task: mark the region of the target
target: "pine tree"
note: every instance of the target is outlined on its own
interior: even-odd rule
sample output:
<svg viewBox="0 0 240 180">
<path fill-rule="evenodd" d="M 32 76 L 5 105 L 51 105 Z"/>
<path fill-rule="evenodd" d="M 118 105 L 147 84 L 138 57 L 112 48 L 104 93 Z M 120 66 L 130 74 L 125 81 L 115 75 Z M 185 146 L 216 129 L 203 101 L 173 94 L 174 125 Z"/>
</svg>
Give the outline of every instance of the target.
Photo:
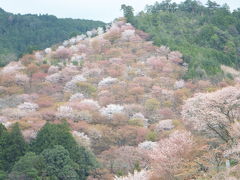
<svg viewBox="0 0 240 180">
<path fill-rule="evenodd" d="M 1 147 L 0 154 L 0 168 L 1 168 L 6 171 L 10 171 L 15 162 L 22 156 L 24 155 L 28 148 L 28 146 L 25 141 L 22 134 L 20 129 L 18 123 L 17 123 L 13 125 L 10 132 L 7 132 L 1 125 L 0 130 L 0 135 L 1 133 L 0 142 L 0 149 Z"/>
</svg>

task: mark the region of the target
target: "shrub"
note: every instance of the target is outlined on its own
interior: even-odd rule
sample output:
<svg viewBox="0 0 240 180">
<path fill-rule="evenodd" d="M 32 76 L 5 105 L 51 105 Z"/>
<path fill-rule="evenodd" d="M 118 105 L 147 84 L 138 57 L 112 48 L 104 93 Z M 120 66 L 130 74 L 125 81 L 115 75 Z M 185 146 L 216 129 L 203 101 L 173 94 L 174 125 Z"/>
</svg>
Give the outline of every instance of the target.
<svg viewBox="0 0 240 180">
<path fill-rule="evenodd" d="M 152 98 L 153 99 L 148 99 L 145 103 L 146 110 L 149 111 L 153 111 L 157 110 L 160 106 L 160 102 L 156 99 Z"/>
</svg>

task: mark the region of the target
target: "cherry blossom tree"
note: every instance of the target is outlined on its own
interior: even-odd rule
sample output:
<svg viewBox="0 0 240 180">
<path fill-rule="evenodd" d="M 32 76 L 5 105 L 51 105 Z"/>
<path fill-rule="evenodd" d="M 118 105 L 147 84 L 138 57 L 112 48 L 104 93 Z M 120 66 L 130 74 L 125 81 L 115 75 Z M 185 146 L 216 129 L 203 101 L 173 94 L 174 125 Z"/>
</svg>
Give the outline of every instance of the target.
<svg viewBox="0 0 240 180">
<path fill-rule="evenodd" d="M 24 102 L 23 104 L 18 105 L 18 109 L 22 110 L 26 112 L 33 112 L 37 110 L 38 110 L 39 107 L 38 104 L 28 102 Z"/>
<path fill-rule="evenodd" d="M 129 29 L 131 30 L 126 30 L 122 32 L 121 36 L 122 40 L 129 41 L 133 38 L 135 37 L 135 30 L 133 30 Z"/>
<path fill-rule="evenodd" d="M 119 177 L 115 176 L 114 179 L 115 180 L 150 180 L 151 176 L 151 173 L 149 171 L 142 169 L 144 170 L 138 171 L 134 171 L 132 175 L 130 172 L 127 176 Z"/>
<path fill-rule="evenodd" d="M 85 134 L 83 132 L 73 131 L 72 134 L 75 139 L 79 145 L 81 145 L 85 147 L 90 148 L 91 144 L 91 141 L 89 137 Z"/>
<path fill-rule="evenodd" d="M 153 56 L 147 59 L 147 64 L 148 64 L 155 70 L 159 70 L 161 71 L 165 64 L 167 59 L 165 56 L 159 57 L 155 57 Z"/>
<path fill-rule="evenodd" d="M 153 170 L 155 173 L 166 179 L 172 179 L 184 160 L 189 154 L 191 151 L 194 144 L 193 139 L 190 132 L 184 131 L 175 131 L 167 138 L 163 139 L 158 142 L 157 146 L 152 149 L 152 150 L 148 151 L 148 153 L 150 157 Z"/>
<path fill-rule="evenodd" d="M 98 83 L 98 86 L 102 87 L 105 86 L 111 85 L 119 81 L 118 80 L 117 78 L 108 77 L 106 78 L 105 78 Z"/>
<path fill-rule="evenodd" d="M 137 167 L 144 168 L 148 165 L 147 164 L 148 158 L 142 153 L 137 148 L 129 146 L 123 146 L 119 148 L 115 147 L 113 147 L 110 149 L 101 153 L 101 157 L 103 165 L 109 169 L 111 173 L 119 173 L 126 174 L 129 172 L 133 172 Z"/>
<path fill-rule="evenodd" d="M 182 57 L 183 55 L 178 51 L 173 51 L 168 54 L 168 59 L 174 63 L 179 64 L 181 64 L 183 62 Z"/>
<path fill-rule="evenodd" d="M 104 34 L 104 38 L 108 40 L 112 43 L 113 43 L 118 39 L 121 37 L 120 30 L 121 29 L 117 26 L 115 25 L 111 25 L 113 26 L 108 30 L 108 32 Z"/>
<path fill-rule="evenodd" d="M 62 59 L 63 60 L 69 58 L 72 54 L 72 52 L 70 51 L 71 50 L 62 46 L 60 46 L 56 51 L 53 56 L 54 58 L 58 59 Z"/>
<path fill-rule="evenodd" d="M 110 104 L 108 105 L 106 106 L 108 107 L 104 107 L 100 109 L 101 114 L 104 116 L 108 117 L 109 118 L 113 118 L 111 117 L 115 114 L 122 113 L 124 109 L 124 107 L 120 105 L 116 104 Z"/>
<path fill-rule="evenodd" d="M 188 99 L 183 107 L 182 116 L 185 124 L 195 130 L 211 136 L 217 137 L 226 142 L 233 142 L 235 138 L 231 135 L 232 127 L 238 121 L 240 117 L 240 94 L 239 87 L 227 87 L 222 89 L 215 92 L 209 93 L 201 93 L 197 94 L 192 98 Z"/>
</svg>

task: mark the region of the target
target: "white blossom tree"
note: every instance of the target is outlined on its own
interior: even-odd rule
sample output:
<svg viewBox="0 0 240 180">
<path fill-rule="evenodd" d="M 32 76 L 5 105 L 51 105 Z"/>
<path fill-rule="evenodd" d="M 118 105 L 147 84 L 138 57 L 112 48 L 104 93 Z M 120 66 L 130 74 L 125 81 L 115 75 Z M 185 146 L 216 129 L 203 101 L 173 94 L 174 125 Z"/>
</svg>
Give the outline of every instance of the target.
<svg viewBox="0 0 240 180">
<path fill-rule="evenodd" d="M 149 156 L 150 156 L 152 168 L 154 172 L 163 177 L 166 179 L 172 179 L 179 168 L 181 164 L 187 156 L 190 153 L 194 143 L 190 132 L 184 131 L 175 131 L 167 138 L 160 140 L 154 148 L 148 152 Z"/>
<path fill-rule="evenodd" d="M 201 93 L 197 94 L 192 98 L 188 99 L 183 107 L 182 114 L 183 119 L 185 124 L 190 127 L 194 130 L 205 133 L 205 134 L 220 138 L 221 139 L 226 142 L 234 142 L 234 135 L 230 134 L 235 124 L 240 120 L 240 92 L 239 87 L 227 87 L 222 89 L 215 92 L 209 93 Z"/>
<path fill-rule="evenodd" d="M 110 118 L 115 114 L 122 113 L 124 109 L 124 107 L 120 105 L 116 104 L 110 104 L 108 105 L 106 106 L 108 107 L 101 108 L 100 111 L 101 114 L 108 117 L 109 118 Z"/>
<path fill-rule="evenodd" d="M 129 173 L 127 176 L 119 177 L 115 176 L 114 179 L 115 180 L 149 180 L 151 177 L 151 173 L 149 171 L 142 169 L 144 170 L 138 171 L 134 171 L 134 172 L 133 174 Z"/>
</svg>

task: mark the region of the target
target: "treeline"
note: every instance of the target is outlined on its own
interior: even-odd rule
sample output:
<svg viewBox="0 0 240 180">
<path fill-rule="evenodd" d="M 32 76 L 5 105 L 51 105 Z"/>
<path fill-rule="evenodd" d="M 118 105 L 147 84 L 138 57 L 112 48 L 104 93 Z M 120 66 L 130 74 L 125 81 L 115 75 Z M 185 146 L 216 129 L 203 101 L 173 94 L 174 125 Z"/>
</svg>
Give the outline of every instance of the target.
<svg viewBox="0 0 240 180">
<path fill-rule="evenodd" d="M 34 139 L 28 144 L 24 139 L 18 124 L 14 124 L 10 130 L 8 130 L 0 123 L 0 179 L 3 180 L 8 179 L 6 180 L 26 179 L 30 180 L 53 179 L 61 179 L 84 180 L 88 176 L 90 171 L 98 167 L 98 164 L 93 154 L 83 147 L 78 145 L 70 132 L 70 130 L 66 124 L 51 124 L 47 123 L 38 133 L 35 139 Z"/>
<path fill-rule="evenodd" d="M 138 28 L 150 34 L 155 44 L 159 46 L 164 45 L 168 46 L 173 50 L 180 50 L 184 55 L 184 59 L 189 65 L 189 70 L 185 77 L 186 78 L 203 78 L 216 76 L 217 74 L 221 73 L 220 65 L 223 64 L 231 66 L 240 69 L 240 9 L 235 10 L 232 12 L 227 4 L 221 5 L 209 0 L 206 5 L 201 4 L 198 0 L 187 0 L 179 4 L 175 3 L 170 0 L 166 0 L 161 2 L 157 2 L 153 5 L 146 6 L 146 9 L 133 17 L 131 11 L 133 10 L 131 6 L 123 5 L 124 14 L 128 21 L 135 25 Z"/>
<path fill-rule="evenodd" d="M 10 61 L 15 60 L 21 55 L 26 53 L 30 53 L 34 50 L 44 49 L 52 45 L 60 42 L 78 34 L 84 33 L 87 31 L 104 25 L 104 23 L 100 21 L 85 20 L 68 18 L 64 19 L 58 19 L 57 17 L 50 15 L 33 15 L 29 14 L 25 15 L 15 14 L 9 13 L 0 8 L 0 65 L 2 66 Z"/>
</svg>

